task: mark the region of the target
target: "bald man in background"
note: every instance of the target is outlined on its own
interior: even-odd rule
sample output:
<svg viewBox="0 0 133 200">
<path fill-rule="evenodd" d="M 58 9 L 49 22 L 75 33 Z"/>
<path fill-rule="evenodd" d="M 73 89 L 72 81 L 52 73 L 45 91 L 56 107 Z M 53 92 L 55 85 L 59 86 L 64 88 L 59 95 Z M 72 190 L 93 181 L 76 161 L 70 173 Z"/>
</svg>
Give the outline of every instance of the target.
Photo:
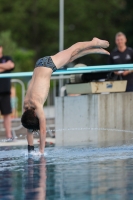
<svg viewBox="0 0 133 200">
<path fill-rule="evenodd" d="M 128 48 L 126 44 L 127 40 L 126 35 L 122 32 L 118 32 L 115 37 L 116 48 L 112 51 L 109 57 L 109 64 L 129 64 L 133 63 L 133 49 L 129 47 Z M 118 80 L 120 78 L 124 80 L 127 80 L 127 86 L 126 91 L 129 92 L 133 91 L 133 71 L 129 70 L 125 70 L 127 71 L 115 71 L 114 74 L 118 76 Z"/>
</svg>

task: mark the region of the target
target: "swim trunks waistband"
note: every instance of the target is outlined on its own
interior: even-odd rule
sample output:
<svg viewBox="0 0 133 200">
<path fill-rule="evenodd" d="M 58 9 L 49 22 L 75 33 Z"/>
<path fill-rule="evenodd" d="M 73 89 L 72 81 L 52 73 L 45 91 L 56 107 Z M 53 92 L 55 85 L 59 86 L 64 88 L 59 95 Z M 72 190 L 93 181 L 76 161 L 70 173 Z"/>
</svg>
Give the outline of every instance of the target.
<svg viewBox="0 0 133 200">
<path fill-rule="evenodd" d="M 54 71 L 53 72 L 57 70 L 57 69 L 51 57 L 50 56 L 46 56 L 46 57 L 41 58 L 37 60 L 35 67 L 35 68 L 38 67 L 43 67 L 41 66 L 45 67 L 50 68 Z"/>
</svg>

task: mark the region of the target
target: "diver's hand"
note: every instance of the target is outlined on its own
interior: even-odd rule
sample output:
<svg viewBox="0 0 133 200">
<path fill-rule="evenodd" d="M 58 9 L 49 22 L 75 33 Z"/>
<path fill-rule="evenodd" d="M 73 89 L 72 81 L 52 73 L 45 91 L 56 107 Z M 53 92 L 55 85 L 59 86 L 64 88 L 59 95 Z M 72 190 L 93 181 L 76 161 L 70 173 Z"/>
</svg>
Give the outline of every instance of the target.
<svg viewBox="0 0 133 200">
<path fill-rule="evenodd" d="M 34 150 L 34 151 L 29 152 L 28 155 L 31 156 L 43 156 L 45 154 L 39 151 Z"/>
<path fill-rule="evenodd" d="M 39 154 L 44 155 L 44 150 L 39 149 Z"/>
</svg>

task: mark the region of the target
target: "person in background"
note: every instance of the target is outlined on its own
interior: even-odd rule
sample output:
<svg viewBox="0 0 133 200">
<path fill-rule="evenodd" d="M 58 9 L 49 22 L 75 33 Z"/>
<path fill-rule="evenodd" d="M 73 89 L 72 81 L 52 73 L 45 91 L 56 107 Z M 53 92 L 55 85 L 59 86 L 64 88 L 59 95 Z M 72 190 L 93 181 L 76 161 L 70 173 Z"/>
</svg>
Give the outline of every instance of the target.
<svg viewBox="0 0 133 200">
<path fill-rule="evenodd" d="M 11 132 L 11 115 L 10 117 L 11 112 L 10 95 L 11 85 L 10 78 L 0 78 L 0 109 L 2 116 L 3 114 L 4 126 L 6 134 L 7 141 L 11 141 L 13 140 Z M 11 58 L 11 57 L 3 55 L 3 48 L 1 44 L 0 45 L 0 73 L 9 73 L 14 68 L 14 64 Z"/>
<path fill-rule="evenodd" d="M 127 40 L 127 39 L 124 33 L 120 32 L 118 32 L 115 37 L 115 42 L 117 47 L 112 51 L 109 57 L 109 64 L 128 64 L 133 63 L 133 49 L 129 47 L 128 48 L 126 44 Z M 133 71 L 125 70 L 127 71 L 117 71 L 113 73 L 119 77 L 120 75 L 122 80 L 127 80 L 127 86 L 126 91 L 128 92 L 133 91 Z"/>
</svg>

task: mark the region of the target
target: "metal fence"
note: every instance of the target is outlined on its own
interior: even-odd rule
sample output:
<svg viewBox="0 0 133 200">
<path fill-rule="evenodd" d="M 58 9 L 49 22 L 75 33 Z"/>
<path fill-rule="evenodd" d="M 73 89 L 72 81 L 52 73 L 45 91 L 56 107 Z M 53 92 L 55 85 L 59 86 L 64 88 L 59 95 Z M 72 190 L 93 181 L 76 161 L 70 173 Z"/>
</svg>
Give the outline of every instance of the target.
<svg viewBox="0 0 133 200">
<path fill-rule="evenodd" d="M 23 104 L 25 92 L 25 86 L 23 82 L 24 81 L 22 81 L 18 79 L 13 79 L 12 78 L 11 83 L 17 85 L 15 84 L 19 84 L 21 88 L 21 114 L 23 111 Z M 12 134 L 15 138 L 16 134 L 15 131 L 16 131 L 22 128 L 22 126 L 20 122 L 20 118 L 13 118 L 11 119 L 12 125 Z M 0 132 L 3 131 L 5 131 L 5 128 L 3 126 L 3 119 L 0 119 Z"/>
</svg>

